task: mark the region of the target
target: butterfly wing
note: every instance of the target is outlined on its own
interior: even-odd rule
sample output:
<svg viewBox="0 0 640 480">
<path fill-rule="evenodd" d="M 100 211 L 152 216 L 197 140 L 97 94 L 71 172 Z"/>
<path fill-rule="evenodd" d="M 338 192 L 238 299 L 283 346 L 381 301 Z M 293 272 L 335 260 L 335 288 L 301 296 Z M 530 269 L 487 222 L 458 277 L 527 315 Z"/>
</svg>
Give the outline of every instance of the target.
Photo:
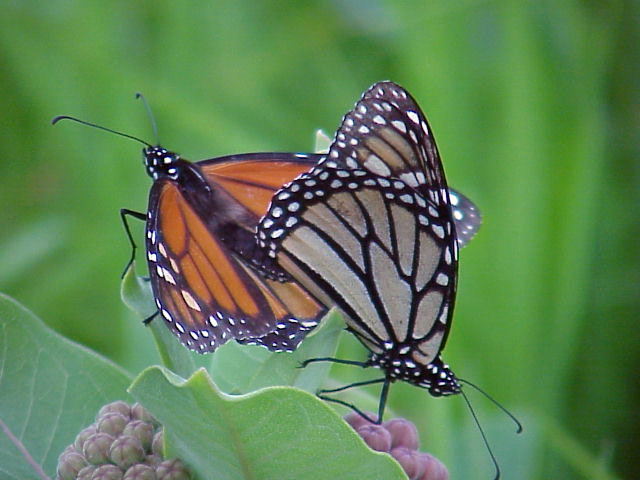
<svg viewBox="0 0 640 480">
<path fill-rule="evenodd" d="M 320 162 L 320 167 L 343 168 L 348 169 L 363 168 L 378 176 L 400 179 L 430 200 L 431 206 L 446 205 L 443 209 L 451 208 L 460 246 L 465 246 L 477 232 L 481 223 L 481 217 L 476 205 L 459 192 L 447 188 L 440 158 L 429 124 L 417 103 L 407 91 L 393 82 L 386 81 L 377 83 L 367 90 L 351 111 L 346 114 L 331 146 L 326 159 Z M 451 199 L 446 197 L 451 194 L 455 196 Z"/>
<path fill-rule="evenodd" d="M 352 110 L 345 115 L 325 161 L 320 163 L 333 168 L 363 168 L 378 176 L 398 178 L 427 197 L 436 194 L 444 195 L 444 192 L 433 192 L 424 186 L 430 184 L 446 185 L 446 181 L 439 176 L 442 171 L 440 158 L 428 124 L 420 108 L 410 95 L 401 87 L 391 82 L 379 82 L 366 91 Z"/>
<path fill-rule="evenodd" d="M 292 154 L 253 154 L 221 158 L 196 164 L 184 163 L 177 181 L 165 178 L 156 181 L 151 189 L 147 227 L 147 254 L 154 297 L 160 313 L 169 327 L 187 347 L 200 352 L 211 351 L 232 338 L 241 339 L 260 338 L 273 332 L 267 347 L 278 350 L 295 348 L 295 339 L 280 335 L 278 325 L 298 325 L 297 335 L 303 338 L 309 325 L 315 325 L 327 310 L 294 281 L 283 284 L 270 278 L 250 264 L 243 254 L 243 243 L 254 244 L 253 233 L 261 214 L 267 211 L 269 200 L 275 190 L 309 167 L 309 161 L 299 159 Z"/>
<path fill-rule="evenodd" d="M 325 304 L 336 304 L 346 313 L 348 325 L 372 352 L 381 353 L 389 348 L 407 349 L 417 363 L 425 365 L 435 359 L 445 343 L 450 326 L 456 290 L 458 244 L 449 192 L 442 164 L 427 122 L 416 103 L 404 89 L 390 82 L 382 82 L 373 86 L 344 118 L 325 160 L 277 194 L 258 229 L 261 245 L 277 263 Z"/>
<path fill-rule="evenodd" d="M 417 192 L 402 182 L 374 176 L 363 170 L 326 169 L 326 175 L 301 177 L 275 197 L 271 210 L 279 208 L 288 213 L 279 217 L 267 216 L 258 229 L 265 246 L 281 266 L 325 304 L 335 304 L 346 314 L 348 326 L 371 351 L 380 354 L 390 345 L 411 347 L 414 362 L 424 364 L 434 360 L 445 341 L 455 294 L 457 245 L 452 234 L 452 222 L 429 216 L 426 210 L 416 207 L 425 201 Z"/>
<path fill-rule="evenodd" d="M 482 218 L 480 213 L 477 207 L 470 199 L 460 192 L 452 188 L 449 188 L 449 195 L 451 206 L 451 214 L 454 222 L 458 245 L 461 248 L 467 245 L 476 234 L 481 226 Z"/>
</svg>

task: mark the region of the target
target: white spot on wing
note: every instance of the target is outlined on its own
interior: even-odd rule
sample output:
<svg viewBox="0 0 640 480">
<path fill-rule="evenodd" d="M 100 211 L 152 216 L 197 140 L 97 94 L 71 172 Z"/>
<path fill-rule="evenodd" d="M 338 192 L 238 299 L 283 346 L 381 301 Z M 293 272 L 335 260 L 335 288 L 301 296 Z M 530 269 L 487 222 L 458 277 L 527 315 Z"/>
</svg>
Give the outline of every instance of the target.
<svg viewBox="0 0 640 480">
<path fill-rule="evenodd" d="M 198 311 L 202 311 L 198 303 L 197 302 L 189 292 L 185 290 L 181 290 L 181 293 L 184 300 L 187 305 L 194 310 Z"/>
<path fill-rule="evenodd" d="M 391 176 L 391 171 L 387 165 L 377 156 L 372 154 L 367 157 L 367 159 L 364 163 L 364 166 L 372 172 L 378 175 L 383 176 Z"/>
<path fill-rule="evenodd" d="M 439 238 L 443 239 L 445 235 L 445 233 L 443 227 L 439 225 L 435 224 L 434 223 L 431 227 L 433 231 Z"/>
<path fill-rule="evenodd" d="M 395 128 L 403 133 L 405 133 L 407 132 L 407 128 L 405 123 L 402 121 L 398 120 L 394 120 L 393 122 L 392 120 L 392 124 Z"/>
</svg>

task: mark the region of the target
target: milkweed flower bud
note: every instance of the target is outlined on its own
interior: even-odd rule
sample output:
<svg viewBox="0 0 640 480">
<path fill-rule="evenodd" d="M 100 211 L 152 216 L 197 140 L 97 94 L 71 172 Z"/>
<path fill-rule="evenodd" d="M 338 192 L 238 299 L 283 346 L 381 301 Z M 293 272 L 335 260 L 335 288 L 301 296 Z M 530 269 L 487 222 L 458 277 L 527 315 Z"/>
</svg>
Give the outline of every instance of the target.
<svg viewBox="0 0 640 480">
<path fill-rule="evenodd" d="M 163 447 L 163 439 L 162 428 L 154 418 L 140 404 L 128 405 L 124 402 L 118 401 L 101 408 L 94 423 L 80 431 L 72 444 L 66 447 L 59 457 L 56 480 L 188 480 L 190 476 L 184 464 L 178 459 L 165 460 L 162 455 Z"/>
<path fill-rule="evenodd" d="M 164 444 L 163 439 L 163 434 L 162 430 L 161 430 L 154 434 L 154 436 L 152 442 L 151 450 L 153 454 L 160 456 L 162 456 L 162 449 Z"/>
<path fill-rule="evenodd" d="M 448 480 L 449 476 L 448 471 L 445 465 L 439 460 L 431 455 L 427 453 L 420 453 L 422 462 L 424 466 L 424 472 L 422 476 L 417 480 Z"/>
<path fill-rule="evenodd" d="M 85 467 L 88 463 L 85 457 L 81 453 L 73 451 L 66 451 L 60 456 L 57 471 L 58 478 L 62 480 L 71 480 L 76 479 L 79 471 Z"/>
<path fill-rule="evenodd" d="M 131 436 L 123 435 L 114 440 L 110 447 L 109 456 L 112 462 L 124 469 L 144 461 L 145 457 L 145 452 L 141 442 L 136 438 Z"/>
<path fill-rule="evenodd" d="M 131 408 L 128 404 L 123 401 L 117 401 L 106 405 L 102 407 L 98 413 L 97 417 L 100 418 L 104 416 L 108 413 L 114 412 L 115 413 L 119 413 L 124 416 L 128 419 L 131 418 Z M 139 405 L 138 403 L 134 405 Z"/>
<path fill-rule="evenodd" d="M 390 453 L 400 464 L 410 480 L 449 480 L 448 470 L 441 461 L 429 454 L 418 451 L 419 437 L 417 429 L 413 423 L 403 418 L 392 419 L 379 425 L 370 422 L 357 413 L 353 412 L 344 417 L 345 421 L 359 434 L 371 449 L 378 451 Z M 373 413 L 364 412 L 369 418 L 378 418 Z"/>
<path fill-rule="evenodd" d="M 351 412 L 344 417 L 344 420 L 355 430 L 364 425 L 369 425 L 372 423 L 356 412 Z M 372 419 L 377 419 L 377 415 L 370 412 L 362 412 L 367 416 Z"/>
<path fill-rule="evenodd" d="M 130 420 L 130 418 L 116 412 L 109 412 L 102 416 L 100 420 L 97 424 L 97 430 L 100 432 L 106 433 L 114 437 L 116 437 L 121 434 L 127 424 Z"/>
<path fill-rule="evenodd" d="M 123 477 L 123 480 L 157 480 L 156 472 L 153 467 L 143 464 L 138 464 L 128 469 Z"/>
<path fill-rule="evenodd" d="M 381 425 L 369 424 L 360 426 L 356 431 L 358 433 L 371 449 L 381 452 L 389 453 L 392 443 L 392 438 L 390 433 Z"/>
<path fill-rule="evenodd" d="M 155 433 L 153 425 L 141 420 L 131 420 L 125 427 L 122 432 L 122 435 L 132 436 L 138 439 L 145 450 L 150 450 Z"/>
<path fill-rule="evenodd" d="M 170 460 L 165 460 L 159 464 L 156 471 L 158 480 L 189 480 L 188 473 L 183 463 L 178 459 L 172 459 Z"/>
<path fill-rule="evenodd" d="M 140 404 L 136 402 L 131 408 L 131 419 L 137 420 L 141 420 L 152 424 L 156 426 L 159 425 L 156 419 L 145 409 Z"/>
<path fill-rule="evenodd" d="M 154 466 L 154 467 L 158 465 L 162 462 L 163 458 L 159 455 L 152 454 L 146 456 L 144 461 L 143 463 L 150 466 Z"/>
<path fill-rule="evenodd" d="M 77 479 L 78 480 L 92 480 L 93 473 L 97 468 L 96 466 L 92 465 L 88 465 L 78 472 Z"/>
<path fill-rule="evenodd" d="M 395 448 L 390 452 L 394 459 L 400 464 L 410 480 L 416 480 L 423 475 L 425 468 L 420 457 L 420 452 L 411 449 L 407 447 L 400 446 Z"/>
<path fill-rule="evenodd" d="M 83 454 L 89 463 L 96 465 L 102 464 L 108 461 L 109 457 L 109 449 L 114 439 L 111 435 L 99 432 L 90 436 L 85 442 L 83 448 Z"/>
<path fill-rule="evenodd" d="M 116 466 L 111 464 L 105 464 L 98 467 L 93 473 L 91 479 L 94 480 L 122 480 L 123 474 L 122 470 Z"/>
<path fill-rule="evenodd" d="M 392 439 L 392 448 L 403 446 L 413 450 L 417 450 L 419 445 L 419 435 L 417 429 L 413 423 L 403 418 L 396 418 L 383 423 L 383 426 L 390 432 Z"/>
<path fill-rule="evenodd" d="M 78 452 L 82 452 L 83 450 L 84 444 L 87 438 L 96 433 L 97 433 L 96 426 L 92 425 L 84 429 L 77 435 L 73 445 Z"/>
</svg>

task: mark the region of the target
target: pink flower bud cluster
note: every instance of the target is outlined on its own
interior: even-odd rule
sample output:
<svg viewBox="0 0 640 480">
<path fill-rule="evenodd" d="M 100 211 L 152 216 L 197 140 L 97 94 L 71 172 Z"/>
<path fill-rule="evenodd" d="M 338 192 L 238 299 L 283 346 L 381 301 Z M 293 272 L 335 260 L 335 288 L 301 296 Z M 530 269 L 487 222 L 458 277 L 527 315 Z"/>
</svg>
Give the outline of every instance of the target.
<svg viewBox="0 0 640 480">
<path fill-rule="evenodd" d="M 369 422 L 357 413 L 353 412 L 345 416 L 345 420 L 363 439 L 368 446 L 376 451 L 388 453 L 401 465 L 410 480 L 448 480 L 449 476 L 447 469 L 441 461 L 429 454 L 418 451 L 419 441 L 418 431 L 413 423 L 403 418 L 392 419 L 379 425 Z M 371 418 L 377 418 L 373 413 L 364 412 Z"/>
</svg>

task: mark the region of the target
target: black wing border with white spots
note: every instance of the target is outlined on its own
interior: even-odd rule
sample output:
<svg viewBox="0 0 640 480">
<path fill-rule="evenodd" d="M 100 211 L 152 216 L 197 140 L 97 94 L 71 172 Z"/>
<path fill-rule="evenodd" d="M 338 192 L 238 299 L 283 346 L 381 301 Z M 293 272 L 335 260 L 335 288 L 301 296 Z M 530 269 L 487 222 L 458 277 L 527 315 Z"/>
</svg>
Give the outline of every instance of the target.
<svg viewBox="0 0 640 480">
<path fill-rule="evenodd" d="M 319 163 L 319 167 L 326 166 L 332 168 L 363 168 L 378 176 L 400 179 L 437 205 L 450 205 L 447 182 L 437 146 L 427 119 L 415 100 L 405 89 L 391 81 L 383 81 L 375 84 L 366 91 L 352 109 L 344 116 L 325 160 Z M 388 137 L 386 131 L 407 141 L 406 148 L 398 150 L 398 145 L 386 141 Z M 368 139 L 382 140 L 383 144 L 379 146 L 388 157 L 393 156 L 394 162 L 390 162 L 391 158 L 382 158 L 372 145 L 367 143 Z"/>
</svg>

